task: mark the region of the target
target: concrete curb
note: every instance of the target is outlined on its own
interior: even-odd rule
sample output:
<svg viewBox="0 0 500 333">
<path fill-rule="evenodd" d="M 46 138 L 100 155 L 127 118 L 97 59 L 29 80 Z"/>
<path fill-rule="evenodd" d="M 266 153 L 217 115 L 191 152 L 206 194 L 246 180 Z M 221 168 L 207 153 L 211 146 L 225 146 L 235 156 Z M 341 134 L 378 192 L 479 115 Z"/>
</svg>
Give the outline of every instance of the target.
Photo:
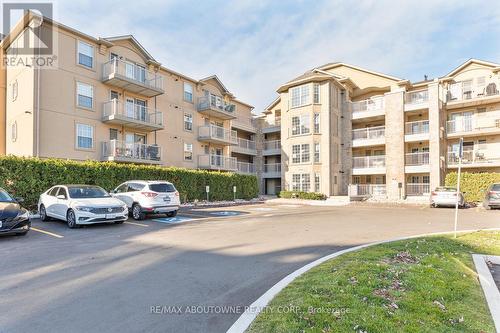
<svg viewBox="0 0 500 333">
<path fill-rule="evenodd" d="M 497 332 L 500 332 L 500 292 L 497 287 L 492 275 L 486 263 L 488 259 L 494 263 L 500 265 L 500 256 L 491 256 L 487 255 L 473 254 L 473 259 L 479 279 L 481 285 L 491 314 L 493 318 L 494 323 L 496 327 Z"/>
<path fill-rule="evenodd" d="M 435 233 L 423 234 L 375 242 L 361 245 L 335 252 L 331 254 L 318 259 L 300 268 L 288 275 L 277 283 L 256 300 L 249 307 L 233 324 L 227 331 L 227 333 L 241 333 L 245 332 L 258 315 L 281 290 L 282 290 L 298 277 L 309 270 L 329 260 L 344 254 L 377 245 L 398 241 L 422 237 L 451 234 L 453 232 L 439 232 Z M 465 233 L 481 231 L 491 231 L 500 230 L 500 228 L 490 228 L 488 229 L 475 229 L 458 231 L 458 233 Z"/>
</svg>

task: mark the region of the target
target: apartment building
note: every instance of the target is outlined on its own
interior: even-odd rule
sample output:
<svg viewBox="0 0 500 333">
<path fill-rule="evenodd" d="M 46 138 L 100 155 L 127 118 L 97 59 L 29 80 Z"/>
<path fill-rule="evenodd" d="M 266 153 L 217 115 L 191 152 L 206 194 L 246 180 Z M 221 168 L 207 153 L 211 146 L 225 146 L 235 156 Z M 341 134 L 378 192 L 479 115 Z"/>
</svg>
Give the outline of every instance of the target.
<svg viewBox="0 0 500 333">
<path fill-rule="evenodd" d="M 427 196 L 433 188 L 443 184 L 447 173 L 458 168 L 458 143 L 460 138 L 464 138 L 463 169 L 470 172 L 500 172 L 500 64 L 471 59 L 444 76 L 436 79 L 414 82 L 343 63 L 330 63 L 311 70 L 279 87 L 279 97 L 264 112 L 266 118 L 281 117 L 281 187 L 290 190 L 322 192 L 327 195 L 378 196 L 396 200 L 411 196 Z"/>
<path fill-rule="evenodd" d="M 252 106 L 237 99 L 215 75 L 199 80 L 194 79 L 163 66 L 131 35 L 106 38 L 97 38 L 45 18 L 40 26 L 40 18 L 30 11 L 1 42 L 2 58 L 15 56 L 16 46 L 37 27 L 43 35 L 55 31 L 58 46 L 57 69 L 38 69 L 30 64 L 17 66 L 2 66 L 0 77 L 1 125 L 0 154 L 8 154 L 46 158 L 64 158 L 82 161 L 87 160 L 110 161 L 229 171 L 255 174 L 256 147 L 255 142 L 256 129 L 252 120 Z"/>
</svg>

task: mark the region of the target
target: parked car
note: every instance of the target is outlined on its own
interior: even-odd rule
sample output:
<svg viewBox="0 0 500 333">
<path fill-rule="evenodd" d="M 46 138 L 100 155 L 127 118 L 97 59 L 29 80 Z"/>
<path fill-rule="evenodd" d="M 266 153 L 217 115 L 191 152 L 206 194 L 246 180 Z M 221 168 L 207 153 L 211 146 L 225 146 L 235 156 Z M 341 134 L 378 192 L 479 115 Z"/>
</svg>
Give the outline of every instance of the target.
<svg viewBox="0 0 500 333">
<path fill-rule="evenodd" d="M 26 235 L 31 227 L 31 222 L 29 212 L 21 206 L 22 198 L 13 198 L 8 192 L 1 188 L 0 189 L 0 234 L 5 234 Z"/>
<path fill-rule="evenodd" d="M 169 217 L 175 217 L 180 205 L 179 193 L 172 183 L 164 181 L 151 181 L 135 180 L 123 183 L 111 192 L 113 196 L 126 203 L 127 207 L 131 211 L 133 219 L 140 220 L 145 218 L 147 214 L 165 214 Z"/>
<path fill-rule="evenodd" d="M 438 187 L 433 191 L 431 192 L 430 203 L 431 207 L 437 207 L 441 206 L 454 207 L 457 201 L 457 189 L 452 187 Z M 462 192 L 458 193 L 459 197 L 458 202 L 459 207 L 463 208 L 465 205 L 465 200 Z"/>
<path fill-rule="evenodd" d="M 496 208 L 500 208 L 500 183 L 496 183 L 491 185 L 490 186 L 485 193 L 485 197 L 483 203 L 483 207 L 486 209 Z"/>
<path fill-rule="evenodd" d="M 58 185 L 49 189 L 40 196 L 38 204 L 38 208 L 41 220 L 46 222 L 50 217 L 66 221 L 69 228 L 75 228 L 82 225 L 107 222 L 121 224 L 128 218 L 128 209 L 125 203 L 116 198 L 114 198 L 101 187 L 88 185 Z"/>
</svg>

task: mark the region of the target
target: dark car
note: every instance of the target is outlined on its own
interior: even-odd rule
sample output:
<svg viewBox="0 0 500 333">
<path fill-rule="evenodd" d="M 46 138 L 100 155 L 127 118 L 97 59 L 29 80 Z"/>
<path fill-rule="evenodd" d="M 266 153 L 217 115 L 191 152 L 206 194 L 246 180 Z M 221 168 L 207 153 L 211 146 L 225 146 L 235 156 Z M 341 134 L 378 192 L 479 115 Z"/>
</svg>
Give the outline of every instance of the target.
<svg viewBox="0 0 500 333">
<path fill-rule="evenodd" d="M 500 208 L 500 183 L 496 183 L 491 185 L 488 189 L 485 194 L 485 197 L 483 202 L 483 206 L 485 209 Z"/>
<path fill-rule="evenodd" d="M 22 235 L 26 235 L 31 227 L 31 223 L 30 219 L 29 212 L 20 205 L 21 199 L 15 199 L 7 193 L 4 189 L 0 188 L 0 235 L 9 234 Z"/>
</svg>

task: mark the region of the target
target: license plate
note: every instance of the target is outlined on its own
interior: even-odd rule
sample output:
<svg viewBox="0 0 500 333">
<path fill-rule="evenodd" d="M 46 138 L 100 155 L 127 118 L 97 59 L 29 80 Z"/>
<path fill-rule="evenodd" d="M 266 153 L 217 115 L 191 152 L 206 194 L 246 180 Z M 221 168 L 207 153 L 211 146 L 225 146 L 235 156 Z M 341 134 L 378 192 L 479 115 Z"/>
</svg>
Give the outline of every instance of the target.
<svg viewBox="0 0 500 333">
<path fill-rule="evenodd" d="M 112 219 L 116 218 L 116 215 L 114 214 L 106 214 L 105 217 L 107 219 Z"/>
<path fill-rule="evenodd" d="M 166 198 L 165 196 L 163 200 L 166 202 L 170 202 L 171 198 L 170 200 L 170 197 L 166 196 Z"/>
</svg>

